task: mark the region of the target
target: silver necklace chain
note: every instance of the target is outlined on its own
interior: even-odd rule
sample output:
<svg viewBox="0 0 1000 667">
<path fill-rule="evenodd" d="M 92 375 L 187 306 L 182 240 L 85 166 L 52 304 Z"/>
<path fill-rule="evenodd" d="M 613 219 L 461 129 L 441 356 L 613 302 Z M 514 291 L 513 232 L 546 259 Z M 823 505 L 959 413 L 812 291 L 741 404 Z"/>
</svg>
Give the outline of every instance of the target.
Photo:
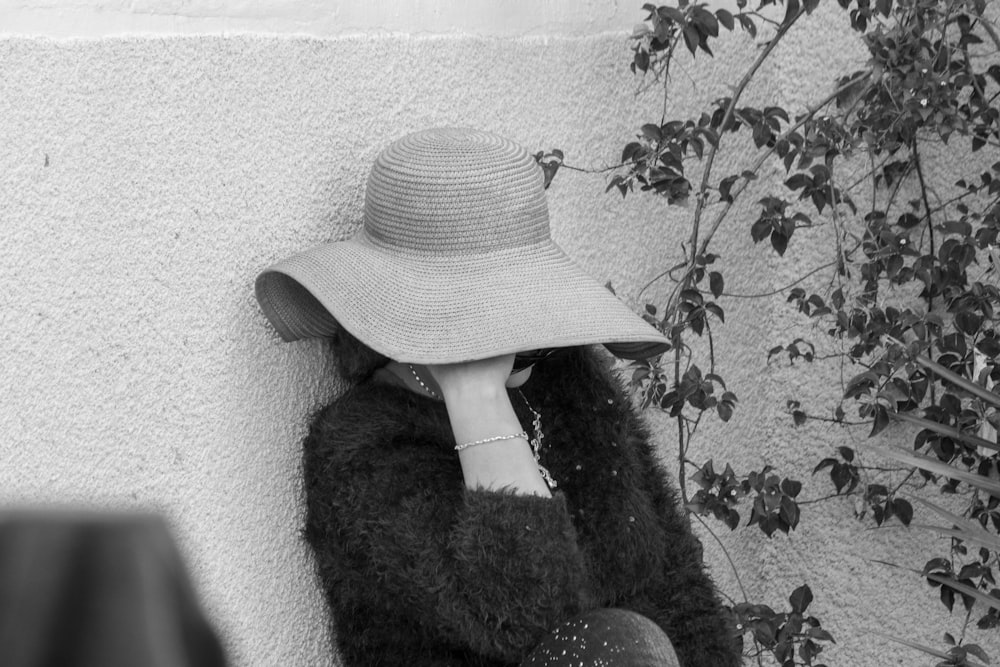
<svg viewBox="0 0 1000 667">
<path fill-rule="evenodd" d="M 532 415 L 532 437 L 529 441 L 539 472 L 545 482 L 550 489 L 556 488 L 557 483 L 546 468 L 540 463 L 540 454 L 543 444 L 544 434 L 542 430 L 541 417 L 540 413 L 533 408 L 519 388 L 516 393 L 518 393 Z"/>
</svg>

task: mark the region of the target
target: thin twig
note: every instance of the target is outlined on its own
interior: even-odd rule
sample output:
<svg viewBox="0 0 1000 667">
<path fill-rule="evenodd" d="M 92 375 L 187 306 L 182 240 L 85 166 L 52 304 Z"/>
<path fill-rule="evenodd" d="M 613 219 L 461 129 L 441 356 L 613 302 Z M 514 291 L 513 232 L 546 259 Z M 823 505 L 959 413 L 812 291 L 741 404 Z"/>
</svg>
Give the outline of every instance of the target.
<svg viewBox="0 0 1000 667">
<path fill-rule="evenodd" d="M 735 298 L 762 298 L 777 295 L 783 293 L 790 288 L 802 282 L 813 275 L 825 269 L 838 264 L 838 259 L 819 266 L 800 276 L 794 281 L 772 291 L 754 294 L 739 294 L 723 292 L 724 296 Z M 845 257 L 849 257 L 860 247 L 860 242 L 845 253 Z"/>
<path fill-rule="evenodd" d="M 875 173 L 879 168 L 883 168 L 893 156 L 891 155 L 887 155 L 885 160 L 876 167 L 874 164 L 874 154 L 869 150 L 870 164 L 872 165 L 871 169 L 867 171 L 860 176 L 852 183 L 845 188 L 845 192 L 852 192 L 856 187 L 870 181 L 874 187 L 875 180 L 873 177 Z"/>
<path fill-rule="evenodd" d="M 838 96 L 863 79 L 870 75 L 866 72 L 848 81 L 819 103 L 810 108 L 800 119 L 776 139 L 775 145 L 801 127 Z M 699 254 L 704 252 L 709 242 L 725 219 L 736 200 L 749 185 L 750 181 L 744 180 L 731 194 L 723 209 L 715 217 L 707 235 L 702 239 Z M 774 153 L 774 146 L 762 153 L 748 171 L 756 173 L 767 159 Z"/>
<path fill-rule="evenodd" d="M 663 271 L 647 282 L 638 292 L 638 296 L 640 296 L 651 286 L 666 276 L 673 272 L 686 266 L 686 261 L 677 264 Z"/>
<path fill-rule="evenodd" d="M 796 501 L 799 506 L 808 505 L 826 501 L 835 498 L 847 498 L 851 494 L 842 494 L 837 493 L 813 499 Z"/>
<path fill-rule="evenodd" d="M 810 420 L 833 423 L 847 427 L 854 426 L 870 426 L 871 422 L 869 421 L 858 422 L 841 419 L 812 415 L 803 412 L 806 418 Z"/>
<path fill-rule="evenodd" d="M 925 217 L 929 236 L 930 252 L 931 257 L 936 257 L 935 240 L 931 210 L 927 194 L 927 185 L 925 181 L 916 139 L 915 136 L 911 143 L 911 149 L 920 186 L 922 199 L 925 211 Z M 933 292 L 928 289 L 927 294 L 928 312 L 934 311 Z M 932 388 L 931 400 L 934 401 L 933 386 Z"/>
<path fill-rule="evenodd" d="M 941 203 L 941 204 L 931 210 L 931 213 L 937 213 L 944 210 L 949 206 L 961 200 L 974 195 L 978 195 L 980 191 L 984 189 L 985 186 L 980 186 L 973 190 L 967 190 L 961 194 Z"/>
<path fill-rule="evenodd" d="M 675 49 L 679 41 L 680 31 L 675 29 L 674 38 L 668 51 L 666 57 L 666 61 L 663 70 L 663 105 L 661 117 L 661 126 L 665 123 L 667 114 L 668 96 L 668 89 L 670 73 L 670 66 L 673 61 L 673 57 Z"/>
<path fill-rule="evenodd" d="M 626 163 L 622 162 L 615 165 L 599 168 L 590 168 L 578 167 L 565 163 L 560 164 L 560 168 L 570 170 L 591 174 L 599 174 L 617 170 L 626 165 Z"/>
<path fill-rule="evenodd" d="M 984 19 L 979 21 L 980 24 L 987 33 L 991 39 L 994 43 L 998 50 L 1000 50 L 1000 36 L 992 25 L 989 20 Z"/>
<path fill-rule="evenodd" d="M 762 298 L 777 295 L 783 293 L 788 289 L 802 282 L 811 276 L 825 269 L 837 264 L 839 260 L 834 260 L 818 267 L 802 275 L 792 282 L 780 288 L 767 292 L 752 294 L 738 294 L 726 292 L 723 293 L 724 296 L 735 298 L 744 298 L 748 299 L 757 298 Z"/>
<path fill-rule="evenodd" d="M 831 163 L 830 169 L 829 186 L 830 204 L 833 223 L 837 257 L 837 266 L 847 266 L 848 254 L 844 251 L 843 244 L 843 226 L 841 222 L 837 198 L 837 191 L 835 186 L 834 171 Z M 839 272 L 834 272 L 834 276 L 839 275 Z M 834 281 L 831 280 L 831 287 Z"/>
<path fill-rule="evenodd" d="M 916 473 L 917 469 L 915 468 L 911 468 L 906 476 L 888 495 L 893 497 L 905 483 Z"/>
<path fill-rule="evenodd" d="M 672 272 L 686 266 L 690 269 L 695 265 L 693 259 L 707 250 L 708 243 L 726 218 L 735 201 L 748 186 L 750 181 L 744 180 L 731 195 L 724 207 L 716 216 L 713 221 L 709 232 L 701 241 L 701 245 L 697 253 L 692 252 L 692 260 L 686 260 L 658 274 L 644 285 L 639 291 L 640 295 L 645 292 L 648 288 Z M 867 72 L 853 78 L 844 84 L 819 103 L 811 108 L 794 124 L 787 129 L 775 142 L 782 140 L 801 127 L 817 113 L 843 92 L 867 76 Z M 774 152 L 775 148 L 771 147 L 759 156 L 749 171 L 757 172 L 763 164 Z M 668 298 L 665 311 L 669 313 L 675 296 L 683 283 L 683 278 L 679 282 Z M 697 239 L 697 228 L 700 223 L 699 218 L 700 214 L 696 212 L 692 239 Z M 699 201 L 704 202 L 703 194 L 699 194 Z M 702 187 L 707 189 L 708 187 L 703 179 Z M 710 146 L 710 155 L 716 149 Z M 724 120 L 720 128 L 725 126 Z"/>
<path fill-rule="evenodd" d="M 704 324 L 709 344 L 709 372 L 714 375 L 716 371 L 715 364 L 716 363 L 715 356 L 715 350 L 714 339 L 708 317 L 707 310 L 704 317 L 705 323 Z"/>
<path fill-rule="evenodd" d="M 723 552 L 733 572 L 743 597 L 743 602 L 748 602 L 749 599 L 745 588 L 740 576 L 739 571 L 725 546 L 717 535 L 708 525 L 700 515 L 692 514 L 705 528 L 713 538 L 719 545 Z M 732 597 L 727 596 L 732 603 Z"/>
<path fill-rule="evenodd" d="M 720 135 L 718 141 L 710 145 L 702 175 L 702 180 L 697 194 L 690 241 L 690 252 L 692 253 L 689 266 L 689 272 L 693 270 L 696 264 L 695 260 L 703 251 L 699 250 L 698 236 L 702 213 L 704 209 L 712 169 L 718 149 L 722 142 L 722 133 L 727 131 L 735 113 L 736 105 L 745 90 L 764 62 L 770 55 L 787 32 L 806 12 L 804 5 L 792 16 L 780 25 L 774 37 L 770 39 L 765 47 L 737 85 L 724 113 L 720 126 Z"/>
</svg>

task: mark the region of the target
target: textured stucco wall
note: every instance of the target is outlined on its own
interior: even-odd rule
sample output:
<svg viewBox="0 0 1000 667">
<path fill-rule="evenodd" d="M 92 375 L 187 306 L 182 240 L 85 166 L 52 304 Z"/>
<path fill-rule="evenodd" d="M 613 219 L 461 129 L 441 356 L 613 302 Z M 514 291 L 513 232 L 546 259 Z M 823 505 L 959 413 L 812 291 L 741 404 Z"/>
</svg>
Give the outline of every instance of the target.
<svg viewBox="0 0 1000 667">
<path fill-rule="evenodd" d="M 469 34 L 418 37 L 383 33 L 320 39 L 298 36 L 162 36 L 63 40 L 0 38 L 0 278 L 5 286 L 0 298 L 0 505 L 62 503 L 159 509 L 170 519 L 209 611 L 224 637 L 234 665 L 261 667 L 336 664 L 328 649 L 325 614 L 298 531 L 301 519 L 298 444 L 309 411 L 336 390 L 319 343 L 283 344 L 267 327 L 252 297 L 252 279 L 262 267 L 299 249 L 349 233 L 358 223 L 364 176 L 378 147 L 408 131 L 439 124 L 473 124 L 515 137 L 531 148 L 561 147 L 573 163 L 594 166 L 611 163 L 638 123 L 658 117 L 656 95 L 636 98 L 625 33 L 489 37 Z M 868 562 L 879 558 L 919 569 L 923 555 L 905 530 L 871 531 L 840 502 L 808 507 L 799 531 L 767 542 L 746 530 L 724 536 L 752 597 L 783 607 L 785 595 L 803 581 L 816 591 L 815 611 L 838 637 L 826 662 L 840 666 L 923 665 L 918 655 L 885 642 L 874 630 L 936 644 L 942 628 L 934 593 L 911 574 Z M 767 348 L 808 330 L 779 299 L 725 301 L 728 323 L 717 331 L 721 371 L 742 399 L 736 418 L 729 425 L 707 422 L 699 437 L 697 457 L 730 460 L 739 471 L 779 463 L 784 473 L 807 479 L 814 463 L 836 446 L 864 436 L 815 426 L 792 431 L 783 403 L 794 394 L 819 411 L 832 403 L 836 378 L 765 363 Z M 612 280 L 621 295 L 632 295 L 676 255 L 688 211 L 670 210 L 650 198 L 603 194 L 603 177 L 563 171 L 550 191 L 554 236 L 600 280 Z M 829 30 L 834 15 L 821 13 L 782 52 L 750 99 L 777 100 L 796 108 L 830 83 L 812 73 L 863 59 L 850 35 Z M 767 292 L 823 261 L 822 231 L 815 234 L 816 247 L 786 261 L 748 243 L 748 207 L 718 239 L 733 293 Z M 675 102 L 682 110 L 695 108 L 695 99 L 726 94 L 725 82 L 754 52 L 749 42 L 736 37 L 713 61 L 702 58 L 678 74 L 687 90 Z M 706 538 L 707 557 L 725 591 L 739 592 L 720 549 Z M 818 480 L 803 496 L 825 495 L 829 484 Z"/>
<path fill-rule="evenodd" d="M 43 34 L 51 36 L 93 36 L 117 34 L 123 31 L 153 33 L 168 31 L 174 33 L 260 32 L 309 34 L 315 36 L 330 36 L 361 32 L 397 32 L 411 34 L 543 35 L 560 34 L 589 35 L 604 31 L 630 28 L 636 20 L 636 6 L 603 0 L 371 0 L 362 2 L 355 0 L 0 0 L 0 32 Z M 715 0 L 715 4 L 732 3 L 736 0 Z"/>
</svg>

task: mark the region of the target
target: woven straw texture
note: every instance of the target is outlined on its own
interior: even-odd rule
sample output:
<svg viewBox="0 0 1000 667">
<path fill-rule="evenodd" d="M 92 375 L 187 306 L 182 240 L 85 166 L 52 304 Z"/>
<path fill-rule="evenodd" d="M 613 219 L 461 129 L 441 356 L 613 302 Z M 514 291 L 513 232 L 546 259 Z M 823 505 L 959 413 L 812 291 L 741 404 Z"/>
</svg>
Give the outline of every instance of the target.
<svg viewBox="0 0 1000 667">
<path fill-rule="evenodd" d="M 581 269 L 551 240 L 542 172 L 531 155 L 515 143 L 487 132 L 457 128 L 438 128 L 408 135 L 390 145 L 378 156 L 367 182 L 363 229 L 351 239 L 315 247 L 271 266 L 257 278 L 256 293 L 263 310 L 284 340 L 329 336 L 339 324 L 370 347 L 396 360 L 415 363 L 450 363 L 539 348 L 604 343 L 619 356 L 636 358 L 664 351 L 666 340 Z"/>
</svg>

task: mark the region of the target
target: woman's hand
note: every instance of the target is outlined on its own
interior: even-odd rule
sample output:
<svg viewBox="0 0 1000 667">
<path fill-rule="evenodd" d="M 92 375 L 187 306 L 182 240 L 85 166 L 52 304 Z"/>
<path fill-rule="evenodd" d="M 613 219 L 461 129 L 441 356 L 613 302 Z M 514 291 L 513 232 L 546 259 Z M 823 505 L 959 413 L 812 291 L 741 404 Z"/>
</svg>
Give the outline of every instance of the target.
<svg viewBox="0 0 1000 667">
<path fill-rule="evenodd" d="M 426 370 L 437 384 L 446 402 L 466 398 L 492 397 L 505 392 L 506 384 L 511 374 L 514 357 L 513 353 L 485 359 L 451 364 L 427 365 Z"/>
<path fill-rule="evenodd" d="M 470 443 L 499 436 L 515 436 L 463 448 L 458 452 L 466 484 L 469 488 L 508 489 L 516 493 L 550 497 L 550 491 L 542 478 L 528 442 L 524 437 L 516 437 L 524 430 L 513 409 L 506 388 L 511 375 L 514 355 L 508 354 L 487 359 L 461 363 L 426 366 L 427 372 L 437 385 L 446 405 L 456 444 Z"/>
</svg>

